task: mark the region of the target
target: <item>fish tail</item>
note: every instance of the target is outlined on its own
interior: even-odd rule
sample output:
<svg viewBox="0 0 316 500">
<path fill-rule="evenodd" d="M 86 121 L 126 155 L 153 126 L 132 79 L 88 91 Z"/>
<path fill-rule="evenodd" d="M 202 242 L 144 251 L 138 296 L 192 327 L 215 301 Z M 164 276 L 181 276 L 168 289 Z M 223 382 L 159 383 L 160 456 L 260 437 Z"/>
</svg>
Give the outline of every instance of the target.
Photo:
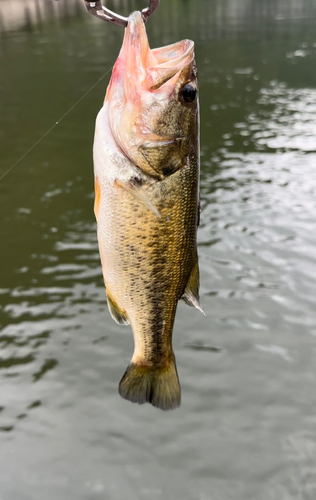
<svg viewBox="0 0 316 500">
<path fill-rule="evenodd" d="M 147 402 L 158 408 L 165 410 L 173 409 L 180 406 L 181 398 L 181 391 L 174 356 L 169 362 L 163 366 L 151 365 L 149 366 L 144 364 L 131 362 L 121 380 L 119 386 L 119 392 L 122 397 L 132 402 L 140 404 Z"/>
</svg>

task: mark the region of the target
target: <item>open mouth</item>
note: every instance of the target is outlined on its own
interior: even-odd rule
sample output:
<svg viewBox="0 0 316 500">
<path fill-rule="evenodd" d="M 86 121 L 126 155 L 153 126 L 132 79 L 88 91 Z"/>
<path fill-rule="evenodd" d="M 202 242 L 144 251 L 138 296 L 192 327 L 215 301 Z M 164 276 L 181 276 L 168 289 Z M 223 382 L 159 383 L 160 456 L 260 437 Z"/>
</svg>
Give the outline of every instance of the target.
<svg viewBox="0 0 316 500">
<path fill-rule="evenodd" d="M 146 72 L 148 85 L 151 90 L 155 90 L 162 86 L 166 82 L 172 78 L 185 67 L 190 64 L 194 57 L 194 43 L 189 40 L 184 40 L 165 47 L 155 49 L 151 51 L 152 56 L 156 59 L 157 64 L 148 67 Z"/>
<path fill-rule="evenodd" d="M 144 23 L 140 12 L 134 12 L 130 17 L 119 56 L 114 67 L 111 80 L 107 94 L 106 100 L 112 95 L 116 95 L 118 86 L 123 86 L 125 95 L 137 93 L 138 88 L 155 91 L 161 87 L 170 80 L 185 67 L 190 64 L 194 57 L 194 43 L 189 40 L 184 40 L 171 45 L 151 50 L 149 44 Z"/>
</svg>

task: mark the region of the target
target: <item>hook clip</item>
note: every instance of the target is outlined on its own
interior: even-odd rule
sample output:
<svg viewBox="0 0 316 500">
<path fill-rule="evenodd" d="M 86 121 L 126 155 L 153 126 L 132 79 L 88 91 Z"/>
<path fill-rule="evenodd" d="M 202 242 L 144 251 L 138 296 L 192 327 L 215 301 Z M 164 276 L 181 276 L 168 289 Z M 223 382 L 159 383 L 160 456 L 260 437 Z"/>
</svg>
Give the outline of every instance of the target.
<svg viewBox="0 0 316 500">
<path fill-rule="evenodd" d="M 102 5 L 101 0 L 92 1 L 84 0 L 87 8 L 88 12 L 97 17 L 105 21 L 121 26 L 126 27 L 128 23 L 128 18 L 121 16 L 106 8 Z M 150 0 L 150 6 L 142 10 L 142 16 L 145 23 L 148 19 L 159 6 L 160 0 Z"/>
</svg>

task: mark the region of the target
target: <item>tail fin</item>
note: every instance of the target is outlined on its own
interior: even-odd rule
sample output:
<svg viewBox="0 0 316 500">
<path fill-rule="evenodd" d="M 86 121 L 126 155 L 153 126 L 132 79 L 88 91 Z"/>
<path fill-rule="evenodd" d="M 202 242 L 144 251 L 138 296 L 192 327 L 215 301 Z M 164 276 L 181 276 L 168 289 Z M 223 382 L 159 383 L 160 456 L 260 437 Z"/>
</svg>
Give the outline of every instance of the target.
<svg viewBox="0 0 316 500">
<path fill-rule="evenodd" d="M 146 402 L 150 403 L 154 406 L 163 410 L 167 410 L 176 408 L 180 406 L 181 398 L 181 391 L 174 358 L 165 367 L 149 366 L 145 366 L 131 362 L 120 382 L 119 387 L 119 392 L 122 397 L 132 402 L 142 404 Z"/>
</svg>

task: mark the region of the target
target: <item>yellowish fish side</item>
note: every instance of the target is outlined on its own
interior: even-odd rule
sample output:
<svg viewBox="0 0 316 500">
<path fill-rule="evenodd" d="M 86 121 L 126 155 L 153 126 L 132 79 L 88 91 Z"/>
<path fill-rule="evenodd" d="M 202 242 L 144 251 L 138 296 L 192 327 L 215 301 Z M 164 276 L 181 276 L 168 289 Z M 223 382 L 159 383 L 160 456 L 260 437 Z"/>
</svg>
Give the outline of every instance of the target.
<svg viewBox="0 0 316 500">
<path fill-rule="evenodd" d="M 164 410 L 172 409 L 180 405 L 181 393 L 172 345 L 172 334 L 178 300 L 182 298 L 190 305 L 199 308 L 199 278 L 196 243 L 199 203 L 199 114 L 197 96 L 192 102 L 185 99 L 191 94 L 182 88 L 189 83 L 198 91 L 193 49 L 188 43 L 177 44 L 179 67 L 176 74 L 169 75 L 176 50 L 162 48 L 150 52 L 144 26 L 139 13 L 132 13 L 119 60 L 119 67 L 109 87 L 105 104 L 98 116 L 95 135 L 94 154 L 96 189 L 95 209 L 98 225 L 98 240 L 109 309 L 114 320 L 121 324 L 131 324 L 134 337 L 134 355 L 119 385 L 119 391 L 122 397 L 141 404 L 147 402 Z M 131 67 L 131 57 L 141 58 L 145 75 L 139 82 L 138 98 L 128 99 L 126 67 Z M 159 80 L 153 91 L 151 85 L 159 72 Z M 156 74 L 148 64 L 153 64 L 153 57 L 156 62 Z M 126 116 L 133 118 L 126 124 Z"/>
</svg>

